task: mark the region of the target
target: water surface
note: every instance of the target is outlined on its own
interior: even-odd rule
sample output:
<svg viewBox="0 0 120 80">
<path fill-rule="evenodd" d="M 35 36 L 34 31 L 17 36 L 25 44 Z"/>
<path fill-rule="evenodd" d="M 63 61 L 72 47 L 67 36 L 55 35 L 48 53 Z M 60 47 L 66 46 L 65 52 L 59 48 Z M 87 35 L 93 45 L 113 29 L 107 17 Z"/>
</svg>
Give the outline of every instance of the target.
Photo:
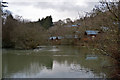
<svg viewBox="0 0 120 80">
<path fill-rule="evenodd" d="M 102 55 L 97 51 L 94 50 L 94 51 L 85 47 L 69 46 L 46 46 L 42 47 L 38 48 L 40 49 L 28 50 L 19 50 L 3 49 L 3 78 L 105 78 L 103 77 L 109 78 L 111 73 L 112 73 L 111 69 L 107 68 L 104 67 L 106 66 L 110 66 L 113 64 L 110 62 L 110 58 Z"/>
</svg>

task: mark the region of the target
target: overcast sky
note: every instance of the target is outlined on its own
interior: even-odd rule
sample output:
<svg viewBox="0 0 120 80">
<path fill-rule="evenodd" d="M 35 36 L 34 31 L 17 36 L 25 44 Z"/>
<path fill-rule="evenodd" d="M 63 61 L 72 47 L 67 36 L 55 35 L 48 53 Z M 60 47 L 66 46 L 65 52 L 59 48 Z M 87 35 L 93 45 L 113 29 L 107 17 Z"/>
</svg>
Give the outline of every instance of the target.
<svg viewBox="0 0 120 80">
<path fill-rule="evenodd" d="M 79 18 L 78 11 L 79 13 L 81 16 L 81 17 L 83 16 L 85 12 L 87 12 L 91 11 L 96 4 L 98 4 L 98 1 L 100 0 L 2 0 L 8 2 L 9 4 L 8 3 L 8 7 L 7 9 L 11 11 L 14 16 L 17 15 L 21 16 L 25 19 L 28 19 L 34 21 L 38 20 L 40 18 L 41 20 L 44 16 L 45 19 L 46 16 L 50 16 L 51 15 L 53 19 L 53 21 L 58 21 L 60 19 L 62 20 L 68 18 L 72 18 L 70 19 L 74 20 Z"/>
</svg>

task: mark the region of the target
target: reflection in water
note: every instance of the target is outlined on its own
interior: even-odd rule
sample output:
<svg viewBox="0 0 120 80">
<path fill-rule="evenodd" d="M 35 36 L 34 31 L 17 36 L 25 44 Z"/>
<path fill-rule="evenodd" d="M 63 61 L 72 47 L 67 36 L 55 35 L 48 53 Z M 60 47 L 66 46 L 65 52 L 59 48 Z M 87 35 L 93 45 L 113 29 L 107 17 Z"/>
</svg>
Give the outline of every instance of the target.
<svg viewBox="0 0 120 80">
<path fill-rule="evenodd" d="M 31 50 L 3 50 L 3 77 L 12 78 L 97 78 L 101 77 L 101 78 L 105 77 L 109 77 L 110 71 L 111 70 L 107 69 L 101 68 L 106 65 L 111 65 L 108 58 L 104 56 L 96 54 L 96 56 L 89 56 L 93 54 L 88 54 L 89 50 L 85 48 L 80 48 L 68 46 L 58 46 L 59 51 L 55 52 L 52 51 L 48 51 L 54 48 L 52 47 L 46 47 L 46 49 L 40 50 L 36 52 L 37 51 Z M 87 61 L 86 59 L 87 57 Z"/>
<path fill-rule="evenodd" d="M 86 58 L 86 60 L 95 60 L 99 58 L 95 55 L 87 55 Z"/>
<path fill-rule="evenodd" d="M 52 48 L 54 49 L 48 50 L 51 51 L 61 51 L 58 49 Z"/>
</svg>

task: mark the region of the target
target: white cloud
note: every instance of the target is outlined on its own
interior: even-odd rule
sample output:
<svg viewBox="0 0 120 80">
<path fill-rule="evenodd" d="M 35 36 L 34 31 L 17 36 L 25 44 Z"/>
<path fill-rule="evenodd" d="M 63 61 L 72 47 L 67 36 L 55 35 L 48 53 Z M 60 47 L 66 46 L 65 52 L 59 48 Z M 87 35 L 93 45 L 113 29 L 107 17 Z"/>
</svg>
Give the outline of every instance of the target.
<svg viewBox="0 0 120 80">
<path fill-rule="evenodd" d="M 10 4 L 7 5 L 10 6 L 6 9 L 9 9 L 14 15 L 18 15 L 23 16 L 23 18 L 32 20 L 32 21 L 40 19 L 38 18 L 42 19 L 40 18 L 45 17 L 51 15 L 52 15 L 53 19 L 53 21 L 58 21 L 56 20 L 62 19 L 62 20 L 69 17 L 70 18 L 74 20 L 74 19 L 79 18 L 78 16 L 78 12 L 80 12 L 80 14 L 83 14 L 85 10 L 87 12 L 91 10 L 92 10 L 92 9 L 96 3 L 94 3 L 98 0 L 92 0 L 95 2 L 90 2 L 90 0 L 4 0 L 2 1 L 6 1 Z"/>
</svg>

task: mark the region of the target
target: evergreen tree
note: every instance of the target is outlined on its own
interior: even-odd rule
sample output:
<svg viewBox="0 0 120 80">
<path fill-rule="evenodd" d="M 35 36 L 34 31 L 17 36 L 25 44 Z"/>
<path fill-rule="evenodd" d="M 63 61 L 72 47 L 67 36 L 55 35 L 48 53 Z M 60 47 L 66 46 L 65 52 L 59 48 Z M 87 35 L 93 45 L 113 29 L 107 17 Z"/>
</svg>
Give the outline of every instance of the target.
<svg viewBox="0 0 120 80">
<path fill-rule="evenodd" d="M 51 16 L 47 16 L 46 18 L 42 18 L 40 21 L 40 24 L 46 29 L 48 29 L 53 25 L 52 18 Z"/>
</svg>

